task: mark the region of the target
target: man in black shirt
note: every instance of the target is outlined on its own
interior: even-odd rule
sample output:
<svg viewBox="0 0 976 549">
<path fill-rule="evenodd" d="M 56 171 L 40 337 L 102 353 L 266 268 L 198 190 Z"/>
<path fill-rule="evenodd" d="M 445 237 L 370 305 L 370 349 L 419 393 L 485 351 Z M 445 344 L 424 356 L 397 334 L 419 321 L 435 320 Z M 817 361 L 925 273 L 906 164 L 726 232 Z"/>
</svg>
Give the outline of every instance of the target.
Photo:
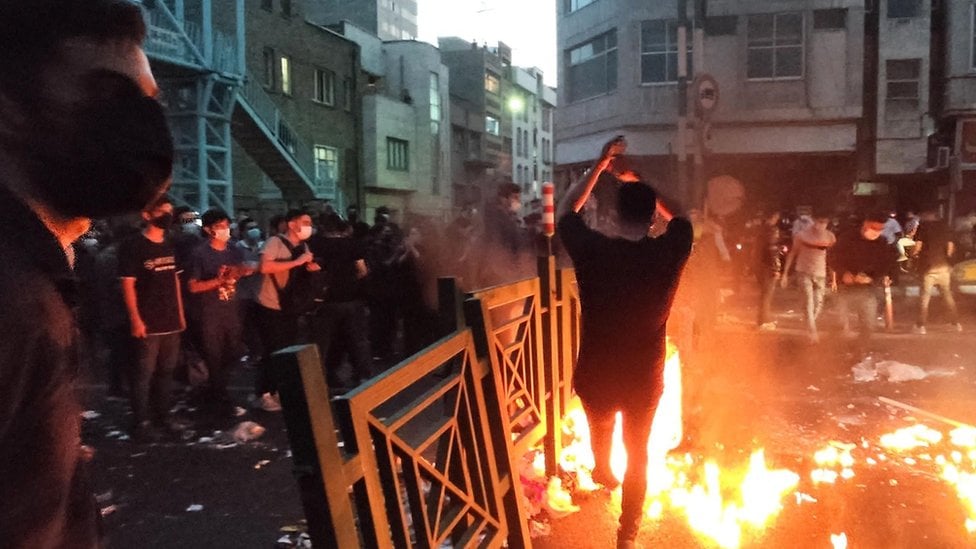
<svg viewBox="0 0 976 549">
<path fill-rule="evenodd" d="M 954 254 L 955 248 L 948 225 L 937 217 L 934 211 L 928 210 L 922 213 L 921 222 L 916 233 L 914 250 L 918 258 L 918 270 L 922 279 L 918 317 L 914 331 L 920 334 L 925 334 L 930 302 L 933 289 L 937 286 L 944 299 L 949 312 L 949 321 L 955 331 L 963 331 L 959 321 L 958 312 L 951 286 L 951 258 Z"/>
<path fill-rule="evenodd" d="M 322 227 L 325 234 L 313 236 L 308 247 L 326 272 L 327 286 L 322 305 L 317 312 L 314 326 L 315 340 L 319 347 L 330 386 L 335 389 L 343 387 L 337 371 L 340 365 L 343 351 L 348 350 L 353 369 L 354 385 L 372 376 L 372 358 L 368 333 L 368 315 L 360 282 L 368 275 L 363 244 L 352 235 L 352 227 L 335 214 L 324 215 Z"/>
<path fill-rule="evenodd" d="M 616 484 L 610 469 L 611 440 L 615 413 L 622 412 L 623 437 L 628 459 L 623 486 L 618 548 L 634 548 L 646 492 L 647 443 L 656 408 L 663 391 L 663 371 L 666 352 L 666 324 L 682 270 L 691 251 L 693 232 L 689 220 L 672 217 L 657 201 L 655 191 L 642 181 L 623 185 L 619 189 L 617 206 L 619 237 L 610 238 L 587 227 L 579 213 L 601 174 L 626 147 L 621 137 L 606 144 L 601 157 L 586 179 L 573 185 L 559 204 L 559 233 L 574 265 L 580 291 L 583 332 L 578 361 L 574 374 L 574 387 L 584 406 L 591 432 L 591 442 L 596 464 L 593 473 L 593 480 L 608 487 Z M 670 222 L 666 232 L 658 238 L 647 237 L 656 209 Z"/>
<path fill-rule="evenodd" d="M 867 339 L 873 333 L 877 317 L 879 288 L 890 286 L 893 273 L 896 267 L 897 251 L 893 245 L 889 245 L 882 235 L 887 218 L 883 213 L 867 216 L 856 229 L 840 235 L 828 259 L 834 273 L 832 286 L 838 290 L 839 310 L 841 315 L 844 335 L 851 338 L 854 334 L 850 327 L 850 313 L 855 311 L 860 321 L 862 338 Z"/>
<path fill-rule="evenodd" d="M 135 341 L 136 364 L 132 377 L 131 401 L 134 417 L 133 437 L 138 441 L 145 442 L 158 438 L 161 434 L 154 428 L 179 429 L 170 419 L 170 399 L 172 376 L 179 357 L 181 334 L 186 327 L 174 246 L 166 234 L 173 222 L 173 206 L 167 198 L 162 198 L 141 213 L 147 225 L 142 232 L 123 243 L 119 250 L 119 275 L 130 324 L 130 332 Z"/>
<path fill-rule="evenodd" d="M 0 546 L 14 548 L 65 548 L 92 549 L 100 546 L 97 511 L 86 463 L 92 453 L 81 446 L 77 326 L 72 309 L 78 303 L 71 245 L 89 229 L 91 219 L 138 211 L 164 191 L 172 170 L 172 143 L 162 109 L 153 98 L 157 87 L 141 45 L 146 28 L 138 5 L 114 0 L 5 0 L 0 9 L 0 157 L 0 302 L 0 476 Z"/>
<path fill-rule="evenodd" d="M 256 263 L 245 265 L 242 249 L 229 243 L 231 237 L 230 220 L 228 213 L 218 209 L 210 209 L 202 215 L 202 227 L 209 240 L 196 248 L 191 257 L 187 288 L 190 292 L 198 297 L 201 352 L 208 368 L 208 386 L 205 405 L 217 416 L 232 417 L 236 408 L 227 391 L 230 372 L 242 355 L 242 314 L 237 297 L 238 281 L 243 277 L 252 275 L 255 271 Z"/>
</svg>

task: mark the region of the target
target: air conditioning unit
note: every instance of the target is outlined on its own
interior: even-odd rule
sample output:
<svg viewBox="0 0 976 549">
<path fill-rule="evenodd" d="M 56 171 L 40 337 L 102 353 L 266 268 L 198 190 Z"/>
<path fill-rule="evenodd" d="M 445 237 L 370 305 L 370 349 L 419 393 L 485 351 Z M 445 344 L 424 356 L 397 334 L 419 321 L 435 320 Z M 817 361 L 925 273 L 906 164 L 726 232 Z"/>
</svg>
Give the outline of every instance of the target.
<svg viewBox="0 0 976 549">
<path fill-rule="evenodd" d="M 949 167 L 950 151 L 950 147 L 946 146 L 941 146 L 937 148 L 936 162 L 935 169 L 944 169 Z"/>
</svg>

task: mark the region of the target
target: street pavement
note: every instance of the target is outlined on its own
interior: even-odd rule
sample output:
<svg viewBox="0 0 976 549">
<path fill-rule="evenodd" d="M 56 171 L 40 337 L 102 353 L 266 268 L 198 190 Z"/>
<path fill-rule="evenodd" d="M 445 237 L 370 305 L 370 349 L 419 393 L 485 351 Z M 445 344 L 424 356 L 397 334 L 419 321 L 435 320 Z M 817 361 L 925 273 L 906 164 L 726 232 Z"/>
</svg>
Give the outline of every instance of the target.
<svg viewBox="0 0 976 549">
<path fill-rule="evenodd" d="M 878 333 L 868 342 L 844 339 L 836 333 L 837 317 L 828 307 L 821 343 L 809 345 L 802 329 L 798 294 L 793 289 L 777 296 L 777 331 L 759 332 L 752 326 L 754 294 L 733 295 L 724 306 L 714 333 L 703 338 L 699 350 L 686 360 L 685 385 L 695 413 L 685 421 L 687 437 L 683 452 L 729 464 L 744 462 L 753 449 L 764 448 L 770 466 L 787 468 L 802 475 L 798 490 L 818 501 L 797 503 L 792 493 L 784 501 L 784 508 L 765 530 L 745 535 L 743 547 L 830 547 L 830 534 L 846 532 L 852 548 L 972 547 L 976 540 L 964 531 L 965 511 L 954 491 L 923 467 L 891 462 L 871 467 L 859 463 L 856 478 L 830 486 L 813 486 L 809 477 L 814 452 L 833 440 L 860 444 L 862 439 L 875 444 L 879 436 L 914 422 L 906 413 L 879 403 L 878 396 L 889 397 L 962 422 L 976 424 L 972 402 L 976 389 L 976 305 L 962 301 L 964 333 L 957 333 L 938 323 L 940 302 L 935 300 L 928 336 L 910 333 L 915 300 L 899 297 L 896 303 L 896 326 L 892 333 Z M 247 410 L 241 417 L 218 422 L 208 420 L 184 405 L 177 414 L 192 425 L 184 440 L 143 446 L 123 439 L 128 425 L 127 403 L 108 400 L 101 385 L 94 384 L 89 393 L 85 441 L 96 449 L 94 472 L 109 548 L 273 548 L 277 540 L 297 526 L 303 517 L 281 414 Z M 607 494 L 576 496 L 580 512 L 549 521 L 550 534 L 534 539 L 536 548 L 613 548 L 616 510 Z M 665 509 L 662 519 L 645 523 L 639 540 L 646 547 L 711 547 L 692 532 L 682 514 Z M 897 383 L 882 380 L 856 383 L 851 368 L 868 358 L 876 362 L 889 359 L 947 375 Z M 236 443 L 229 434 L 241 421 L 255 421 L 267 430 L 258 440 Z M 244 403 L 253 371 L 242 368 L 235 375 L 236 397 Z M 945 430 L 937 421 L 926 425 Z"/>
</svg>

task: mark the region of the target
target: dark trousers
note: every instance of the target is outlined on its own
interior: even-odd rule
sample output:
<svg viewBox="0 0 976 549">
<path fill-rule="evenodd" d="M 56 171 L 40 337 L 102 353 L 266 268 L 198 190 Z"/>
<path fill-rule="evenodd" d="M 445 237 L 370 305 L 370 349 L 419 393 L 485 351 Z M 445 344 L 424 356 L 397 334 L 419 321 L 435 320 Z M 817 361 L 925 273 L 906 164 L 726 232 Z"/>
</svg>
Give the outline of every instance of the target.
<svg viewBox="0 0 976 549">
<path fill-rule="evenodd" d="M 136 367 L 132 377 L 132 384 L 130 397 L 135 421 L 137 425 L 146 421 L 162 422 L 169 414 L 173 371 L 178 363 L 181 337 L 180 332 L 162 335 L 151 335 L 134 341 L 136 360 Z"/>
<path fill-rule="evenodd" d="M 248 354 L 253 361 L 264 355 L 263 339 L 261 335 L 259 314 L 262 307 L 254 300 L 246 300 L 242 302 L 243 308 L 243 314 L 242 337 L 244 343 L 247 348 Z"/>
<path fill-rule="evenodd" d="M 214 402 L 228 400 L 227 388 L 230 376 L 241 355 L 241 323 L 240 312 L 237 307 L 221 307 L 217 310 L 205 310 L 201 311 L 200 336 L 200 350 L 202 357 L 207 365 L 209 386 L 207 394 Z"/>
<path fill-rule="evenodd" d="M 772 308 L 773 299 L 779 280 L 773 273 L 763 272 L 757 276 L 760 285 L 761 293 L 761 299 L 758 313 L 757 324 L 760 325 L 773 321 Z"/>
<path fill-rule="evenodd" d="M 264 393 L 273 393 L 277 391 L 278 375 L 273 371 L 270 356 L 275 351 L 297 344 L 298 339 L 298 316 L 260 306 L 257 316 L 260 331 L 264 348 L 264 353 L 258 367 L 255 383 L 255 394 L 260 396 Z"/>
<path fill-rule="evenodd" d="M 369 318 L 370 340 L 374 354 L 383 359 L 388 359 L 394 354 L 397 333 L 398 305 L 397 299 L 372 299 L 369 303 Z"/>
<path fill-rule="evenodd" d="M 108 353 L 105 364 L 108 370 L 110 395 L 121 395 L 132 385 L 131 378 L 132 365 L 134 362 L 133 339 L 130 334 L 128 324 L 105 330 L 101 335 L 103 344 L 107 347 Z"/>
<path fill-rule="evenodd" d="M 619 520 L 620 528 L 617 539 L 635 539 L 642 517 L 642 508 L 646 496 L 647 482 L 648 443 L 654 416 L 660 396 L 659 392 L 657 397 L 649 397 L 650 402 L 638 407 L 620 407 L 601 402 L 589 402 L 583 399 L 583 405 L 590 431 L 592 449 L 595 461 L 594 476 L 601 475 L 605 477 L 611 475 L 611 459 L 612 437 L 616 411 L 621 411 L 623 441 L 627 455 L 627 466 L 622 485 L 621 515 Z"/>
<path fill-rule="evenodd" d="M 351 364 L 353 368 L 353 383 L 355 384 L 372 377 L 372 358 L 368 333 L 368 321 L 366 305 L 361 301 L 356 300 L 336 303 L 324 303 L 314 318 L 312 326 L 313 335 L 311 339 L 318 345 L 328 382 L 333 387 L 341 387 L 341 382 L 337 376 L 343 352 L 348 350 Z"/>
</svg>

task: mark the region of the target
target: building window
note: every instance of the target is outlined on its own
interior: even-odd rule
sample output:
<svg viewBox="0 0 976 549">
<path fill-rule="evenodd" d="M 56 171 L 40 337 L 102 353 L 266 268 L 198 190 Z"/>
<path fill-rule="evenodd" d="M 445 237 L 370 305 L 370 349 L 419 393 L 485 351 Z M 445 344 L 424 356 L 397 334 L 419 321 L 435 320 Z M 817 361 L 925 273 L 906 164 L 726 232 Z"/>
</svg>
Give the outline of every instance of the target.
<svg viewBox="0 0 976 549">
<path fill-rule="evenodd" d="M 286 95 L 291 95 L 293 91 L 292 86 L 292 81 L 291 62 L 290 57 L 282 55 L 280 58 L 280 72 L 281 92 Z"/>
<path fill-rule="evenodd" d="M 921 0 L 887 0 L 887 18 L 913 18 L 921 15 Z"/>
<path fill-rule="evenodd" d="M 641 83 L 661 83 L 678 82 L 678 24 L 674 21 L 655 20 L 657 21 L 643 21 L 641 25 Z M 687 58 L 690 65 L 691 55 L 690 41 L 685 45 L 689 54 Z M 689 69 L 688 74 L 692 74 Z"/>
<path fill-rule="evenodd" d="M 814 30 L 846 30 L 847 9 L 843 8 L 825 9 L 814 10 L 813 15 L 813 26 Z"/>
<path fill-rule="evenodd" d="M 261 0 L 261 8 L 267 11 L 273 11 L 273 1 L 271 0 Z"/>
<path fill-rule="evenodd" d="M 522 134 L 521 129 L 517 129 L 516 140 L 516 155 L 521 157 L 522 153 Z"/>
<path fill-rule="evenodd" d="M 335 106 L 335 86 L 336 76 L 333 71 L 325 69 L 315 69 L 314 90 L 313 100 L 318 103 L 324 104 L 330 106 Z"/>
<path fill-rule="evenodd" d="M 489 134 L 496 136 L 500 135 L 500 124 L 498 119 L 492 116 L 486 116 L 486 120 L 485 131 Z"/>
<path fill-rule="evenodd" d="M 408 141 L 389 137 L 387 137 L 387 145 L 388 169 L 399 171 L 409 171 Z"/>
<path fill-rule="evenodd" d="M 343 81 L 343 99 L 344 109 L 351 112 L 353 107 L 353 100 L 354 96 L 353 83 L 351 78 L 345 78 Z"/>
<path fill-rule="evenodd" d="M 541 116 L 542 118 L 542 130 L 546 132 L 550 132 L 552 123 L 551 117 L 552 115 L 552 107 L 543 107 Z"/>
<path fill-rule="evenodd" d="M 595 2 L 597 0 L 564 0 L 564 10 L 567 14 L 578 10 L 582 8 Z"/>
<path fill-rule="evenodd" d="M 918 110 L 920 93 L 921 59 L 916 59 L 886 60 L 886 112 L 896 118 L 901 115 L 914 113 Z"/>
<path fill-rule="evenodd" d="M 733 14 L 728 16 L 715 16 L 707 17 L 705 21 L 705 34 L 708 36 L 732 36 L 737 34 L 738 17 Z"/>
<path fill-rule="evenodd" d="M 803 51 L 803 16 L 799 13 L 789 13 L 785 14 L 769 14 L 753 15 L 748 17 L 747 75 L 749 79 L 787 79 L 802 78 L 804 72 Z"/>
<path fill-rule="evenodd" d="M 615 90 L 617 86 L 617 44 L 616 29 L 566 51 L 568 69 L 569 102 L 573 102 L 608 93 Z"/>
<path fill-rule="evenodd" d="M 337 148 L 326 146 L 314 146 L 314 155 L 315 183 L 319 191 L 328 193 L 330 192 L 334 193 L 336 185 L 339 180 L 339 153 Z"/>
<path fill-rule="evenodd" d="M 264 87 L 269 90 L 274 90 L 276 79 L 275 80 L 276 68 L 275 64 L 276 58 L 273 48 L 264 48 L 263 53 L 263 67 L 262 82 Z"/>
<path fill-rule="evenodd" d="M 281 0 L 281 7 L 282 15 L 289 18 L 292 14 L 292 4 L 291 0 Z"/>
<path fill-rule="evenodd" d="M 500 92 L 500 80 L 498 76 L 490 72 L 486 72 L 485 77 L 485 90 L 490 93 L 497 94 Z"/>
<path fill-rule="evenodd" d="M 442 106 L 440 90 L 440 83 L 439 74 L 431 71 L 429 79 L 430 107 L 431 133 L 434 135 L 439 135 L 439 129 L 442 118 Z"/>
</svg>

